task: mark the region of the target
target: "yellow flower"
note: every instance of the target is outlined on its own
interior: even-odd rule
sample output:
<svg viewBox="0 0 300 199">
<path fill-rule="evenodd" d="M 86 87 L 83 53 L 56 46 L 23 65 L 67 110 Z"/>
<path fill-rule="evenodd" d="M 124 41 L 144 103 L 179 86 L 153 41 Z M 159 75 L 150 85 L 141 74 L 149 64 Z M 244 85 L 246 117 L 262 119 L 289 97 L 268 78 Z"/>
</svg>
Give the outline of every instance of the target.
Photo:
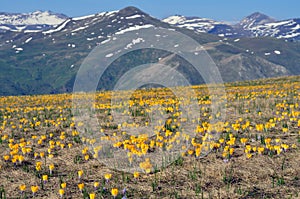
<svg viewBox="0 0 300 199">
<path fill-rule="evenodd" d="M 66 188 L 66 182 L 62 182 L 64 183 L 61 183 L 61 188 L 64 189 Z"/>
<path fill-rule="evenodd" d="M 23 184 L 19 186 L 19 188 L 23 193 L 26 189 L 26 186 L 27 185 Z"/>
<path fill-rule="evenodd" d="M 108 173 L 104 175 L 104 178 L 107 180 L 111 179 L 112 175 L 113 174 Z"/>
<path fill-rule="evenodd" d="M 244 144 L 249 140 L 246 138 L 241 138 L 240 140 L 242 144 Z"/>
<path fill-rule="evenodd" d="M 54 171 L 54 164 L 50 164 L 49 166 L 50 174 L 51 176 L 53 169 Z"/>
<path fill-rule="evenodd" d="M 78 187 L 80 191 L 82 191 L 84 187 L 84 183 L 80 183 L 79 185 L 78 183 Z"/>
<path fill-rule="evenodd" d="M 45 156 L 44 152 L 41 152 L 40 155 L 41 159 L 42 158 Z"/>
<path fill-rule="evenodd" d="M 112 196 L 116 197 L 117 196 L 119 191 L 118 190 L 117 188 L 113 188 L 111 191 Z"/>
<path fill-rule="evenodd" d="M 7 161 L 11 158 L 10 157 L 9 155 L 5 155 L 4 157 L 3 155 L 3 158 L 6 162 Z"/>
<path fill-rule="evenodd" d="M 246 155 L 249 160 L 252 156 L 252 154 L 251 153 L 247 153 Z"/>
<path fill-rule="evenodd" d="M 35 152 L 34 154 L 34 158 L 37 158 L 38 157 L 38 153 Z"/>
<path fill-rule="evenodd" d="M 196 157 L 200 157 L 199 156 L 201 153 L 201 148 L 199 147 L 198 146 L 195 150 Z"/>
<path fill-rule="evenodd" d="M 37 186 L 31 186 L 31 190 L 34 195 L 38 190 L 40 188 Z"/>
<path fill-rule="evenodd" d="M 258 150 L 258 154 L 262 154 L 264 151 L 265 150 L 264 147 L 258 147 L 257 152 Z"/>
<path fill-rule="evenodd" d="M 271 141 L 271 138 L 266 138 L 265 141 L 266 145 L 269 145 Z"/>
<path fill-rule="evenodd" d="M 226 158 L 228 157 L 228 153 L 227 152 L 223 152 L 222 155 L 225 159 Z"/>
<path fill-rule="evenodd" d="M 65 192 L 64 189 L 59 189 L 59 194 L 61 198 L 63 196 Z"/>
<path fill-rule="evenodd" d="M 48 175 L 43 175 L 42 177 L 43 181 L 47 181 L 48 179 Z"/>
<path fill-rule="evenodd" d="M 81 178 L 83 174 L 83 170 L 79 170 L 78 173 L 78 177 Z"/>
<path fill-rule="evenodd" d="M 152 168 L 152 165 L 149 158 L 146 158 L 144 162 L 141 162 L 139 166 L 144 170 L 145 170 L 146 173 L 150 173 Z"/>
<path fill-rule="evenodd" d="M 82 153 L 83 155 L 87 154 L 88 148 L 84 148 L 83 150 L 82 148 Z"/>
<path fill-rule="evenodd" d="M 41 170 L 41 167 L 42 163 L 40 162 L 36 162 L 36 170 L 39 171 Z"/>
<path fill-rule="evenodd" d="M 140 174 L 138 173 L 140 172 L 135 171 L 133 174 L 134 178 L 138 178 Z"/>
<path fill-rule="evenodd" d="M 89 196 L 90 199 L 95 199 L 95 195 L 97 194 L 94 193 L 90 193 Z"/>
<path fill-rule="evenodd" d="M 99 182 L 94 182 L 93 186 L 95 187 L 93 188 L 97 188 L 99 186 Z"/>
<path fill-rule="evenodd" d="M 285 144 L 281 144 L 281 146 L 285 151 L 289 149 L 289 145 Z"/>
<path fill-rule="evenodd" d="M 192 150 L 188 150 L 188 154 L 191 155 L 195 152 Z"/>
</svg>

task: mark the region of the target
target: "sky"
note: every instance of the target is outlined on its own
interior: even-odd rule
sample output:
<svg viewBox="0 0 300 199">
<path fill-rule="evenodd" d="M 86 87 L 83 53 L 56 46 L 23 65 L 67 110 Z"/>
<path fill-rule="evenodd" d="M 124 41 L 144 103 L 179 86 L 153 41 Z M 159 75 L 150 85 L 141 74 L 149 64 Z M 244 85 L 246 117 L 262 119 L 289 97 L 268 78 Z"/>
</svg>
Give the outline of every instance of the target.
<svg viewBox="0 0 300 199">
<path fill-rule="evenodd" d="M 187 16 L 195 16 L 209 18 L 221 21 L 232 22 L 236 22 L 256 11 L 260 12 L 279 20 L 293 18 L 299 18 L 300 0 L 219 0 L 0 0 L 0 12 L 22 13 L 31 12 L 38 10 L 44 11 L 49 10 L 58 13 L 63 13 L 70 17 L 77 17 L 107 11 L 118 10 L 128 6 L 135 6 L 153 16 L 160 19 L 176 14 Z"/>
</svg>

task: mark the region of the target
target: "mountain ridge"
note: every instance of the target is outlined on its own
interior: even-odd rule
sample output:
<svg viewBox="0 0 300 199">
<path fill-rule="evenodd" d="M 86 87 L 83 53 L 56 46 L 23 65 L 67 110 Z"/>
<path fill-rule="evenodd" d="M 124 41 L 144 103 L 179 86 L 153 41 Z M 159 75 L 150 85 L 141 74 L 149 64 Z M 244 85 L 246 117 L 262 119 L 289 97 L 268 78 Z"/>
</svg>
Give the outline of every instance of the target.
<svg viewBox="0 0 300 199">
<path fill-rule="evenodd" d="M 291 41 L 296 41 L 300 40 L 300 18 L 296 18 L 281 20 L 276 20 L 260 12 L 255 12 L 245 17 L 236 24 L 232 24 L 222 21 L 194 16 L 173 15 L 160 20 L 177 27 L 186 28 L 197 32 L 213 34 L 223 37 L 235 38 L 254 37 L 274 37 L 280 39 L 285 39 Z M 12 31 L 41 32 L 54 29 L 59 25 L 69 19 L 84 18 L 90 16 L 74 17 L 69 17 L 63 14 L 55 13 L 51 11 L 37 11 L 29 13 L 8 13 L 0 12 L 0 32 Z M 142 12 L 141 10 L 131 6 L 126 7 L 127 13 L 131 10 Z M 28 23 L 25 23 L 28 17 L 38 15 Z M 47 16 L 53 19 L 47 21 Z M 13 19 L 10 19 L 6 16 L 12 16 Z M 101 14 L 99 12 L 93 15 Z M 45 19 L 43 20 L 39 20 L 37 19 Z"/>
<path fill-rule="evenodd" d="M 132 7 L 128 7 L 117 11 L 110 11 L 82 17 L 69 18 L 54 28 L 38 32 L 10 31 L 0 34 L 0 70 L 5 72 L 0 74 L 0 83 L 2 87 L 0 95 L 16 95 L 39 94 L 71 92 L 76 75 L 83 61 L 94 48 L 101 45 L 118 34 L 143 28 L 164 28 L 178 31 L 192 38 L 205 48 L 215 62 L 225 82 L 248 80 L 260 78 L 274 77 L 300 74 L 300 46 L 298 42 L 288 42 L 270 37 L 262 38 L 224 38 L 214 34 L 210 34 L 172 25 L 155 18 L 139 9 Z M 169 52 L 158 50 L 144 49 L 140 51 L 130 53 L 115 60 L 103 76 L 99 83 L 99 89 L 112 89 L 117 80 L 127 71 L 135 66 L 148 63 L 154 63 L 160 59 L 182 72 L 192 84 L 199 84 L 204 82 L 193 74 L 192 66 L 178 56 L 171 56 Z"/>
<path fill-rule="evenodd" d="M 244 18 L 239 22 L 235 24 L 232 24 L 224 22 L 220 22 L 212 19 L 208 19 L 199 17 L 193 17 L 194 21 L 199 22 L 192 24 L 188 17 L 180 15 L 176 15 L 170 16 L 161 20 L 170 24 L 178 27 L 182 27 L 191 29 L 198 32 L 204 32 L 217 35 L 223 37 L 241 38 L 248 37 L 274 37 L 280 39 L 286 39 L 292 41 L 296 41 L 300 40 L 300 18 L 288 19 L 278 21 L 262 13 L 258 12 L 255 12 Z"/>
</svg>

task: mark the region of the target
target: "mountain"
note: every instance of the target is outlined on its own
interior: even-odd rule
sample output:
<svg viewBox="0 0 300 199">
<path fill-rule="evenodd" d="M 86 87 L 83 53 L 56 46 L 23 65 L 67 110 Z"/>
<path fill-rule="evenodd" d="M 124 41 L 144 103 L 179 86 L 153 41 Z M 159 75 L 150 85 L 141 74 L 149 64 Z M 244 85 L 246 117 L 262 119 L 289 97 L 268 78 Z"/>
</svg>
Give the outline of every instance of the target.
<svg viewBox="0 0 300 199">
<path fill-rule="evenodd" d="M 267 23 L 271 23 L 275 22 L 275 20 L 268 16 L 264 14 L 257 12 L 256 12 L 252 14 L 243 19 L 238 25 L 244 29 L 247 30 L 255 27 L 259 25 L 262 25 Z"/>
<path fill-rule="evenodd" d="M 290 19 L 278 21 L 264 14 L 256 12 L 241 20 L 238 24 L 228 24 L 223 22 L 219 22 L 214 20 L 197 17 L 188 17 L 175 15 L 167 18 L 163 19 L 163 21 L 170 24 L 174 26 L 186 28 L 199 32 L 204 32 L 217 35 L 223 37 L 235 38 L 254 37 L 274 37 L 280 39 L 285 39 L 289 40 L 294 41 L 300 40 L 300 18 L 294 19 Z"/>
<path fill-rule="evenodd" d="M 300 18 L 298 19 L 290 19 L 286 20 L 278 21 L 268 16 L 258 12 L 256 12 L 245 18 L 238 24 L 237 25 L 238 27 L 243 29 L 249 32 L 252 37 L 267 37 L 267 36 L 271 37 L 289 39 L 300 40 Z"/>
<path fill-rule="evenodd" d="M 196 31 L 197 32 L 208 32 L 212 30 L 216 25 L 226 25 L 224 24 L 210 19 L 194 17 L 186 17 L 179 15 L 175 15 L 162 20 L 165 22 L 174 25 L 178 27 L 185 28 Z"/>
<path fill-rule="evenodd" d="M 45 30 L 50 29 L 63 22 L 68 18 L 66 15 L 61 14 L 57 14 L 50 11 L 35 11 L 37 12 L 27 13 L 8 13 L 0 12 L 0 32 L 12 31 L 16 31 L 18 32 L 22 31 L 27 32 L 36 32 Z"/>
<path fill-rule="evenodd" d="M 226 38 L 204 32 L 194 30 L 161 21 L 134 7 L 127 7 L 121 10 L 99 13 L 92 15 L 74 18 L 68 18 L 58 25 L 53 25 L 51 28 L 36 32 L 28 32 L 24 30 L 16 31 L 6 31 L 0 33 L 0 79 L 0 95 L 15 95 L 38 94 L 71 92 L 76 74 L 86 56 L 92 51 L 94 47 L 103 45 L 109 39 L 113 39 L 115 35 L 134 30 L 149 28 L 164 28 L 178 31 L 189 36 L 202 45 L 213 59 L 218 67 L 224 81 L 226 82 L 300 74 L 300 42 L 288 42 L 270 37 L 250 38 Z M 144 49 L 131 52 L 119 58 L 112 63 L 100 80 L 98 89 L 112 89 L 117 80 L 127 71 L 138 65 L 158 62 L 173 66 L 184 75 L 193 84 L 200 84 L 204 81 L 193 75 L 193 67 L 179 56 L 157 49 Z M 225 24 L 215 22 L 214 27 L 206 26 L 208 31 L 216 30 Z M 189 18 L 181 18 L 190 22 L 201 23 Z M 180 23 L 178 18 L 171 23 Z"/>
</svg>

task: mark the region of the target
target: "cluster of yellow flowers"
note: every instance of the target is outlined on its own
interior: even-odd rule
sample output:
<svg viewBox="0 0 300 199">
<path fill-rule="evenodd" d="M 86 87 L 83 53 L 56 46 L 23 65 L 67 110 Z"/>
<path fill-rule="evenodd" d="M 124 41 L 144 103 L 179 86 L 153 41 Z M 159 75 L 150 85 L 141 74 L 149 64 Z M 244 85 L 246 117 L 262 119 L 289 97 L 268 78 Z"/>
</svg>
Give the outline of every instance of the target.
<svg viewBox="0 0 300 199">
<path fill-rule="evenodd" d="M 126 151 L 128 164 L 133 167 L 139 165 L 132 170 L 134 178 L 139 178 L 139 172 L 150 173 L 154 170 L 155 161 L 149 154 L 164 152 L 175 152 L 185 156 L 200 157 L 210 151 L 220 153 L 223 159 L 230 161 L 238 150 L 243 151 L 245 157 L 249 159 L 257 155 L 280 155 L 285 152 L 297 148 L 297 140 L 281 139 L 287 135 L 300 135 L 300 109 L 299 105 L 300 95 L 299 91 L 300 87 L 298 82 L 278 85 L 234 86 L 226 87 L 226 96 L 217 96 L 218 98 L 228 100 L 225 109 L 227 116 L 226 121 L 220 120 L 222 109 L 212 115 L 211 106 L 212 102 L 208 92 L 204 86 L 193 86 L 197 96 L 192 95 L 187 88 L 178 88 L 187 99 L 177 99 L 170 89 L 164 88 L 158 89 L 138 90 L 132 94 L 125 91 L 115 92 L 109 91 L 96 94 L 96 100 L 93 106 L 98 117 L 100 125 L 93 129 L 87 129 L 88 120 L 76 121 L 72 111 L 72 94 L 34 96 L 14 97 L 0 97 L 0 146 L 9 149 L 0 153 L 5 164 L 21 168 L 27 162 L 32 162 L 32 168 L 42 182 L 50 181 L 54 174 L 58 174 L 60 168 L 57 164 L 57 159 L 64 159 L 66 154 L 72 154 L 74 148 L 80 148 L 80 152 L 76 154 L 75 162 L 87 163 L 92 160 L 103 156 L 107 148 L 98 143 L 109 143 L 113 149 Z M 200 112 L 194 117 L 189 117 L 190 106 L 193 99 L 197 100 Z M 78 189 L 84 192 L 85 184 L 82 180 L 85 174 L 85 170 L 77 170 Z M 116 123 L 111 113 L 113 109 L 128 119 Z M 62 198 L 66 193 L 66 184 L 62 183 L 57 193 Z M 81 127 L 87 131 L 91 131 L 101 136 L 90 137 L 81 131 Z M 119 192 L 117 188 L 111 186 L 111 196 L 116 197 Z M 40 186 L 32 185 L 31 190 L 34 195 L 38 192 Z M 122 101 L 113 105 L 110 100 L 112 96 Z M 111 173 L 104 174 L 104 180 L 109 181 L 112 177 Z M 26 192 L 26 185 L 22 184 L 19 188 L 22 192 Z M 90 198 L 95 198 L 97 192 L 90 192 Z M 141 127 L 151 131 L 147 132 L 140 131 Z M 95 182 L 94 187 L 98 187 L 100 182 Z M 220 119 L 216 122 L 210 122 L 214 119 Z M 130 99 L 123 102 L 122 99 Z M 163 120 L 161 116 L 167 116 Z"/>
</svg>

